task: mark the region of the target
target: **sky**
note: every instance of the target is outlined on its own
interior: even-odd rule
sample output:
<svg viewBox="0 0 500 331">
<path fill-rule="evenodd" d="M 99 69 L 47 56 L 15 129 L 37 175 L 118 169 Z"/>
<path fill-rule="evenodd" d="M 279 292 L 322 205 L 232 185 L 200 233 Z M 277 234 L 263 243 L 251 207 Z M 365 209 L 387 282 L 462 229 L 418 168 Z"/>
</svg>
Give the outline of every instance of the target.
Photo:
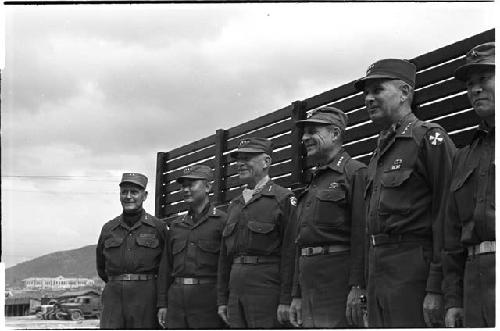
<svg viewBox="0 0 500 331">
<path fill-rule="evenodd" d="M 381 58 L 411 58 L 494 27 L 495 3 L 383 3 L 205 4 L 46 6 L 5 6 L 4 11 L 5 52 L 1 94 L 2 259 L 6 267 L 49 253 L 95 244 L 103 224 L 121 213 L 118 185 L 122 172 L 142 172 L 149 177 L 149 196 L 144 209 L 154 215 L 154 199 L 156 152 L 169 150 L 209 135 L 221 128 L 226 129 L 363 76 L 368 65 Z"/>
</svg>

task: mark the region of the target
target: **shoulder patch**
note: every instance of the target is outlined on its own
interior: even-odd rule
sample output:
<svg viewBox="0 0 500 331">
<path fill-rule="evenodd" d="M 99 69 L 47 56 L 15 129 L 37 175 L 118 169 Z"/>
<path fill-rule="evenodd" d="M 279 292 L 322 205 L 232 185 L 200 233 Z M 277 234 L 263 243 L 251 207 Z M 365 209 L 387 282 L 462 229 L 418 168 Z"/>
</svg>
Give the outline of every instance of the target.
<svg viewBox="0 0 500 331">
<path fill-rule="evenodd" d="M 444 138 L 442 133 L 437 130 L 430 130 L 427 135 L 427 138 L 432 146 L 437 146 L 443 143 L 444 142 Z"/>
</svg>

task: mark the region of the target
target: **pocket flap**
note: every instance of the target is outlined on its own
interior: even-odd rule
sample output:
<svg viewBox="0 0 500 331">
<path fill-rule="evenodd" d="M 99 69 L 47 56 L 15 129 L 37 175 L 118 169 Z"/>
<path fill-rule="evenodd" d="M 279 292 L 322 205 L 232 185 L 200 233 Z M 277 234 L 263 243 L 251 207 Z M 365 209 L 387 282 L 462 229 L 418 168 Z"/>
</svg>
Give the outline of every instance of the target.
<svg viewBox="0 0 500 331">
<path fill-rule="evenodd" d="M 474 170 L 474 168 L 470 169 L 468 169 L 468 170 L 456 176 L 455 175 L 451 184 L 451 191 L 456 191 L 462 187 L 465 183 L 469 177 L 470 177 Z"/>
<path fill-rule="evenodd" d="M 123 240 L 124 239 L 120 238 L 113 237 L 111 238 L 106 239 L 104 243 L 104 247 L 107 248 L 118 247 L 122 245 Z"/>
<path fill-rule="evenodd" d="M 215 241 L 205 240 L 198 240 L 198 246 L 201 250 L 212 253 L 218 253 L 220 250 L 220 243 Z"/>
<path fill-rule="evenodd" d="M 345 193 L 343 190 L 339 189 L 334 189 L 336 190 L 322 190 L 317 193 L 317 198 L 322 201 L 337 201 L 341 200 L 345 198 Z"/>
<path fill-rule="evenodd" d="M 177 240 L 175 241 L 174 241 L 172 249 L 172 254 L 174 254 L 174 255 L 180 252 L 184 249 L 186 245 L 186 241 L 184 240 Z"/>
<path fill-rule="evenodd" d="M 382 185 L 385 187 L 397 187 L 401 185 L 410 177 L 413 170 L 411 169 L 407 169 L 405 170 L 386 172 L 382 174 L 381 179 Z"/>
<path fill-rule="evenodd" d="M 136 241 L 139 246 L 151 248 L 157 248 L 159 245 L 159 240 L 156 238 L 142 237 L 138 237 L 137 236 Z"/>
<path fill-rule="evenodd" d="M 247 225 L 250 230 L 257 233 L 266 234 L 270 232 L 275 228 L 276 224 L 272 223 L 253 221 L 249 221 Z"/>
<path fill-rule="evenodd" d="M 230 236 L 233 232 L 235 228 L 236 223 L 227 223 L 223 231 L 223 237 L 225 237 Z"/>
</svg>

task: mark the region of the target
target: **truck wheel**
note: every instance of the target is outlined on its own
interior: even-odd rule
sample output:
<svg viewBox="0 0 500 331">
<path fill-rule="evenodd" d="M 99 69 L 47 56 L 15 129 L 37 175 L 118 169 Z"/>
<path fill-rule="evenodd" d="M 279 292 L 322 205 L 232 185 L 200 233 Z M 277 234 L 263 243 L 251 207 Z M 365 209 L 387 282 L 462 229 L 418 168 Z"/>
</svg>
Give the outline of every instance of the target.
<svg viewBox="0 0 500 331">
<path fill-rule="evenodd" d="M 71 314 L 71 320 L 78 320 L 83 319 L 83 317 L 80 311 L 73 311 Z"/>
</svg>

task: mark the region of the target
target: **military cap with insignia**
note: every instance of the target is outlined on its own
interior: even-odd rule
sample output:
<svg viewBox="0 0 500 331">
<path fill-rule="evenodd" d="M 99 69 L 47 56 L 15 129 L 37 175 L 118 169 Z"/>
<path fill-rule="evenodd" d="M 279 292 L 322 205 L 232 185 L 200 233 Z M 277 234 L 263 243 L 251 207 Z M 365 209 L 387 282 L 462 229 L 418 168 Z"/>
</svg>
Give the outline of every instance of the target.
<svg viewBox="0 0 500 331">
<path fill-rule="evenodd" d="M 314 111 L 308 119 L 296 121 L 296 126 L 302 126 L 307 124 L 316 125 L 334 125 L 338 126 L 341 130 L 345 130 L 347 125 L 348 121 L 347 115 L 341 110 L 337 108 L 330 106 L 325 106 Z"/>
<path fill-rule="evenodd" d="M 456 78 L 462 81 L 466 81 L 469 73 L 472 71 L 489 70 L 495 70 L 495 42 L 489 42 L 474 47 L 466 54 L 465 59 L 465 64 L 456 69 L 455 74 Z"/>
<path fill-rule="evenodd" d="M 192 165 L 194 166 L 187 167 L 183 169 L 183 175 L 179 176 L 176 180 L 178 183 L 182 183 L 185 179 L 197 179 L 211 181 L 213 178 L 213 174 L 212 170 L 209 166 L 205 165 Z"/>
<path fill-rule="evenodd" d="M 375 79 L 386 79 L 390 80 L 397 79 L 405 82 L 414 88 L 415 88 L 416 76 L 416 66 L 412 63 L 403 59 L 382 59 L 370 65 L 366 72 L 366 76 L 354 82 L 354 87 L 359 91 L 363 91 L 366 80 Z"/>
<path fill-rule="evenodd" d="M 264 153 L 270 155 L 272 154 L 273 149 L 271 140 L 264 138 L 250 138 L 246 139 L 242 139 L 239 144 L 237 150 L 230 153 L 231 158 L 237 158 L 239 153 L 252 153 L 257 154 Z"/>
<path fill-rule="evenodd" d="M 143 188 L 145 190 L 148 182 L 148 178 L 144 175 L 140 173 L 124 173 L 123 172 L 122 177 L 120 184 L 121 185 L 124 183 L 131 183 L 139 186 Z"/>
</svg>

